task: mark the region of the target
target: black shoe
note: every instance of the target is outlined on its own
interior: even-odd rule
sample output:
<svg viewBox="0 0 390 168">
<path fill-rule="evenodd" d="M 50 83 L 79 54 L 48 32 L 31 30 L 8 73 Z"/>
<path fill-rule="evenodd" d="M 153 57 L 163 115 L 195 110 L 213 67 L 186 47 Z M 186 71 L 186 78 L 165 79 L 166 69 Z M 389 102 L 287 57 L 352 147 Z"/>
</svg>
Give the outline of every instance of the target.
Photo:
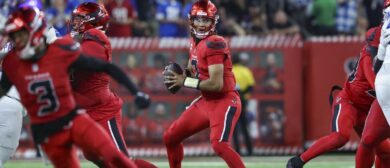
<svg viewBox="0 0 390 168">
<path fill-rule="evenodd" d="M 288 160 L 286 168 L 303 168 L 304 163 L 300 158 L 299 156 L 296 156 Z"/>
</svg>

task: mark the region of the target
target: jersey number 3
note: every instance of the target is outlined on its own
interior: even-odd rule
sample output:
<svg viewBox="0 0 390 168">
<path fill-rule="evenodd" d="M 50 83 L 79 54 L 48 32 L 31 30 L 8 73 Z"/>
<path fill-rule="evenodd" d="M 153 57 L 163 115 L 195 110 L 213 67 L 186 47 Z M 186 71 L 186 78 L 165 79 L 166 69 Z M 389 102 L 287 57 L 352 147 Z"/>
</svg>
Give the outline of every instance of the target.
<svg viewBox="0 0 390 168">
<path fill-rule="evenodd" d="M 52 79 L 47 79 L 49 80 L 32 81 L 29 85 L 29 92 L 34 95 L 36 95 L 38 100 L 37 101 L 40 105 L 38 113 L 38 116 L 45 116 L 49 114 L 57 111 L 59 107 L 59 102 L 54 89 Z"/>
</svg>

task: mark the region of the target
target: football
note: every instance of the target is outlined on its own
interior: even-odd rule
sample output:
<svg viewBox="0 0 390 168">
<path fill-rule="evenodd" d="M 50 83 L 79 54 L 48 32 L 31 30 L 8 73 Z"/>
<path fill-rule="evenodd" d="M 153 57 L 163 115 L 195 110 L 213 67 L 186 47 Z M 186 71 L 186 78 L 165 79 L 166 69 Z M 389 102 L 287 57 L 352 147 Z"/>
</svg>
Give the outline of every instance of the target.
<svg viewBox="0 0 390 168">
<path fill-rule="evenodd" d="M 171 76 L 174 75 L 167 70 L 170 70 L 178 74 L 183 74 L 183 70 L 180 66 L 179 64 L 172 62 L 168 64 L 165 68 L 163 74 L 165 76 Z M 173 94 L 177 93 L 181 87 L 177 86 L 174 87 L 170 89 L 168 89 L 172 84 L 165 84 L 168 90 L 170 92 Z"/>
</svg>

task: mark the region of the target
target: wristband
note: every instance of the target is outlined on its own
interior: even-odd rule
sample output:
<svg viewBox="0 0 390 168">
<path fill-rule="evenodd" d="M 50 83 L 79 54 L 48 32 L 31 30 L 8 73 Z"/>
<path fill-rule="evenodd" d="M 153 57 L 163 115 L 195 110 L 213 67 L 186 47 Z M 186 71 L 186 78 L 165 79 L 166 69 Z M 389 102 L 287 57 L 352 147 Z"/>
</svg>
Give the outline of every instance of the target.
<svg viewBox="0 0 390 168">
<path fill-rule="evenodd" d="M 184 87 L 186 87 L 196 89 L 200 90 L 199 89 L 200 82 L 201 80 L 196 78 L 186 77 L 184 81 Z"/>
</svg>

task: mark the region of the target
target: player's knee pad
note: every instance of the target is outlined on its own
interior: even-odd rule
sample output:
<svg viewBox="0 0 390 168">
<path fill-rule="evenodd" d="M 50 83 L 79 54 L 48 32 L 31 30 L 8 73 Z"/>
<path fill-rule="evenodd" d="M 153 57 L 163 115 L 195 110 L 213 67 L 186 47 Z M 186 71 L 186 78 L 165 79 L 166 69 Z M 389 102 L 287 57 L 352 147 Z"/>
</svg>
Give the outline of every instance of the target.
<svg viewBox="0 0 390 168">
<path fill-rule="evenodd" d="M 211 144 L 213 149 L 217 155 L 221 155 L 228 147 L 229 149 L 229 146 L 227 142 L 212 141 Z"/>
</svg>

